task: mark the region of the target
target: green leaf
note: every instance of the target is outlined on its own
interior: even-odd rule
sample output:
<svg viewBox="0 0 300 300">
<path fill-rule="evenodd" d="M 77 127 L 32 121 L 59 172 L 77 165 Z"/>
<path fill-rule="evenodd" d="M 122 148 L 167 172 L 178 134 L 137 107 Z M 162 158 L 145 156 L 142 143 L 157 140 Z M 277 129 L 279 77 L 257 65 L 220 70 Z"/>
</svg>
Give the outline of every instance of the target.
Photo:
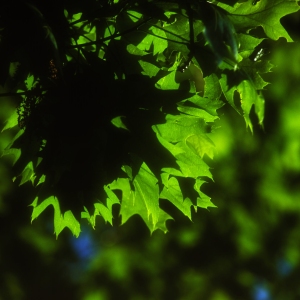
<svg viewBox="0 0 300 300">
<path fill-rule="evenodd" d="M 185 106 L 186 105 L 181 105 L 181 103 L 177 104 L 179 105 L 177 109 L 181 112 L 182 112 L 189 115 L 198 117 L 204 120 L 206 121 L 204 122 L 212 122 L 219 117 L 213 116 L 207 112 L 205 110 L 193 107 Z M 197 94 L 196 96 L 198 96 Z M 185 101 L 187 101 L 186 99 Z"/>
<path fill-rule="evenodd" d="M 277 41 L 280 37 L 284 37 L 288 42 L 292 42 L 291 38 L 285 29 L 280 23 L 280 19 L 286 15 L 299 11 L 299 6 L 296 0 L 273 0 L 271 1 L 259 1 L 256 5 L 252 5 L 252 1 L 242 2 L 244 3 L 238 3 L 233 7 L 225 4 L 219 3 L 218 5 L 226 10 L 231 14 L 230 17 L 237 31 L 248 30 L 260 26 L 264 29 L 266 35 L 270 38 Z"/>
<path fill-rule="evenodd" d="M 160 198 L 169 200 L 172 204 L 176 206 L 181 212 L 191 220 L 191 210 L 192 202 L 189 198 L 183 199 L 183 197 L 182 192 L 177 179 L 174 177 L 170 177 L 170 174 L 164 172 L 161 176 L 164 187 L 160 195 Z"/>
<path fill-rule="evenodd" d="M 135 190 L 135 194 L 134 203 L 137 202 L 143 203 L 146 209 L 148 219 L 152 218 L 152 223 L 154 228 L 159 218 L 159 202 L 158 204 L 159 194 L 158 181 L 157 179 L 145 163 L 143 163 L 140 168 L 137 175 L 133 178 L 133 183 Z"/>
<path fill-rule="evenodd" d="M 221 108 L 225 103 L 219 100 L 222 93 L 222 90 L 219 81 L 218 77 L 214 74 L 211 75 L 204 78 L 205 84 L 205 89 L 203 98 L 198 93 L 189 98 L 184 99 L 184 100 L 178 103 L 178 110 L 185 113 L 202 118 L 206 122 L 213 122 L 218 118 L 218 114 L 217 109 Z M 189 107 L 190 103 L 200 108 Z"/>
<path fill-rule="evenodd" d="M 124 123 L 123 124 L 122 117 L 124 118 L 124 116 L 118 116 L 114 118 L 111 121 L 111 122 L 115 127 L 120 128 L 127 130 L 128 130 L 128 129 Z"/>
<path fill-rule="evenodd" d="M 152 44 L 153 44 L 153 55 L 155 55 L 163 52 L 168 46 L 167 38 L 165 31 L 159 28 L 155 27 L 151 27 L 150 30 L 152 31 L 153 35 L 149 34 L 147 34 L 145 38 L 137 45 L 137 48 L 143 51 L 149 51 Z"/>
<path fill-rule="evenodd" d="M 165 124 L 162 124 L 153 126 L 153 130 L 157 134 L 157 138 L 164 147 L 169 150 L 176 159 L 182 173 L 186 177 L 196 178 L 199 176 L 206 176 L 211 178 L 211 174 L 207 165 L 202 159 L 206 153 L 209 157 L 213 157 L 213 149 L 214 145 L 207 135 L 207 125 L 204 118 L 200 117 L 181 115 L 177 116 L 167 115 Z M 209 121 L 213 121 L 216 117 L 209 117 Z M 207 113 L 205 116 L 209 116 Z"/>
<path fill-rule="evenodd" d="M 13 157 L 12 163 L 14 165 L 19 159 L 21 155 L 21 149 L 13 148 L 7 148 L 9 149 L 4 149 L 2 152 L 1 157 L 4 156 L 9 155 L 13 155 L 14 159 Z"/>
<path fill-rule="evenodd" d="M 142 164 L 137 174 L 132 181 L 128 178 L 119 178 L 109 185 L 109 188 L 113 190 L 117 189 L 122 191 L 122 197 L 120 213 L 122 217 L 122 225 L 131 217 L 136 214 L 140 215 L 148 227 L 151 233 L 158 229 L 162 230 L 163 232 L 167 232 L 166 223 L 167 219 L 172 219 L 169 215 L 159 208 L 159 191 L 157 183 L 157 179 L 145 163 Z M 130 188 L 132 183 L 134 189 Z M 126 169 L 130 169 L 128 166 Z"/>
<path fill-rule="evenodd" d="M 238 34 L 238 38 L 240 46 L 239 47 L 239 55 L 243 57 L 241 58 L 249 58 L 249 57 L 253 52 L 256 46 L 257 47 L 264 39 L 254 37 L 248 34 Z"/>
<path fill-rule="evenodd" d="M 194 186 L 194 189 L 198 192 L 199 196 L 197 199 L 197 207 L 198 207 L 206 209 L 209 207 L 218 207 L 211 202 L 211 198 L 209 197 L 200 190 L 201 186 L 205 183 L 207 182 L 203 180 L 198 178 L 197 180 L 196 178 L 196 182 Z"/>
<path fill-rule="evenodd" d="M 115 204 L 119 204 L 120 202 L 118 198 L 115 194 L 108 186 L 104 186 L 104 189 L 108 197 L 106 200 L 106 207 L 104 204 L 100 203 L 95 203 L 94 205 L 96 210 L 98 210 L 100 215 L 104 218 L 105 222 L 109 222 L 112 226 L 112 217 L 113 219 L 112 210 L 112 206 Z"/>
<path fill-rule="evenodd" d="M 150 78 L 156 76 L 157 74 L 160 70 L 161 69 L 156 66 L 150 63 L 140 60 L 138 61 L 141 66 L 143 70 L 142 74 L 149 76 Z"/>
<path fill-rule="evenodd" d="M 202 158 L 206 153 L 212 160 L 214 156 L 214 150 L 215 146 L 213 142 L 209 139 L 207 135 L 203 134 L 201 135 L 192 135 L 187 138 L 186 141 L 187 146 L 198 155 Z"/>
<path fill-rule="evenodd" d="M 143 39 L 137 46 L 138 49 L 142 51 L 149 51 L 151 46 L 153 42 L 154 36 L 150 35 L 146 35 L 145 39 L 144 37 Z"/>
<path fill-rule="evenodd" d="M 153 38 L 153 44 L 154 46 L 153 55 L 155 55 L 159 53 L 162 53 L 168 46 L 167 37 L 165 31 L 159 28 L 153 26 L 152 31 L 155 36 Z"/>
<path fill-rule="evenodd" d="M 253 126 L 249 116 L 252 106 L 255 105 L 255 110 L 259 120 L 259 124 L 262 124 L 264 116 L 264 99 L 262 94 L 258 93 L 255 88 L 253 83 L 249 80 L 243 80 L 239 83 L 231 87 L 228 84 L 228 79 L 226 74 L 222 74 L 220 81 L 224 94 L 227 100 L 231 105 L 233 107 L 238 111 L 239 111 L 234 102 L 235 92 L 239 92 L 238 93 L 240 100 L 241 107 L 243 111 L 246 124 L 247 128 L 249 126 L 250 130 L 253 131 Z"/>
<path fill-rule="evenodd" d="M 27 182 L 27 181 L 31 181 L 33 185 L 35 177 L 35 173 L 33 163 L 31 160 L 26 166 L 23 171 L 21 175 L 21 181 L 19 185 L 21 185 Z"/>
<path fill-rule="evenodd" d="M 261 76 L 260 74 L 262 74 L 270 72 L 273 67 L 273 65 L 267 60 L 259 60 L 255 62 L 254 62 L 249 59 L 244 59 L 240 65 L 243 70 L 247 76 L 252 82 L 256 90 L 263 90 L 269 83 L 264 80 Z"/>
<path fill-rule="evenodd" d="M 211 179 L 212 179 L 212 175 L 209 169 L 210 169 L 208 165 L 204 162 L 200 156 L 196 154 L 192 155 L 192 151 L 188 152 L 186 149 L 185 152 L 176 155 L 177 161 L 176 161 L 179 166 L 182 173 L 184 177 L 194 178 L 195 179 L 199 177 L 207 177 Z"/>
<path fill-rule="evenodd" d="M 106 205 L 105 205 L 101 202 L 94 203 L 94 209 L 95 207 L 94 213 L 95 214 L 91 215 L 90 214 L 85 206 L 83 212 L 81 212 L 81 218 L 86 219 L 87 219 L 91 225 L 95 230 L 96 221 L 96 217 L 98 216 L 102 216 L 105 222 L 107 222 L 113 225 L 113 220 L 112 222 L 113 217 L 112 212 L 112 206 L 115 204 L 120 204 L 120 202 L 118 198 L 114 193 L 108 186 L 104 186 L 104 189 L 108 197 L 106 200 Z"/>
<path fill-rule="evenodd" d="M 113 218 L 111 210 L 108 208 L 102 203 L 94 203 L 95 211 L 94 215 L 99 215 L 103 217 L 104 221 L 110 223 L 112 226 L 112 218 Z M 95 223 L 91 225 L 93 225 L 93 229 L 95 227 Z"/>
<path fill-rule="evenodd" d="M 204 78 L 205 84 L 204 98 L 206 98 L 210 100 L 210 102 L 213 102 L 213 107 L 217 106 L 219 109 L 222 105 L 221 106 L 222 101 L 217 101 L 220 99 L 222 92 L 221 86 L 220 85 L 219 80 L 216 74 L 212 74 Z M 209 112 L 213 115 L 217 115 L 216 109 L 215 107 L 212 111 L 209 107 Z M 207 110 L 207 106 L 209 106 L 208 102 L 205 107 L 202 107 Z"/>
<path fill-rule="evenodd" d="M 28 90 L 31 90 L 34 84 L 34 75 L 28 75 L 27 79 L 25 81 L 26 86 Z"/>
<path fill-rule="evenodd" d="M 1 132 L 5 131 L 6 130 L 14 127 L 18 125 L 18 114 L 16 110 L 12 113 L 12 114 L 7 120 L 4 127 L 3 128 Z"/>
<path fill-rule="evenodd" d="M 39 180 L 36 185 L 37 186 L 40 184 L 44 183 L 46 179 L 46 176 L 43 174 L 39 179 Z"/>
<path fill-rule="evenodd" d="M 132 44 L 130 44 L 126 46 L 127 51 L 131 54 L 133 55 L 142 56 L 147 55 L 148 53 L 144 51 Z"/>
<path fill-rule="evenodd" d="M 33 210 L 31 218 L 31 222 L 37 218 L 49 205 L 52 205 L 54 209 L 54 231 L 56 235 L 56 239 L 58 236 L 65 227 L 68 227 L 71 231 L 74 236 L 78 237 L 80 233 L 80 225 L 70 210 L 66 211 L 63 216 L 61 213 L 58 199 L 54 196 L 50 196 L 39 204 L 38 203 L 38 197 L 36 197 L 32 204 L 29 206 L 33 206 Z"/>
<path fill-rule="evenodd" d="M 207 165 L 198 154 L 197 154 L 186 144 L 186 140 L 192 133 L 201 135 L 201 134 L 205 133 L 204 126 L 205 122 L 201 119 L 193 117 L 185 116 L 168 116 L 168 120 L 166 124 L 156 125 L 152 127 L 157 136 L 160 143 L 176 158 L 176 162 L 179 166 L 183 177 L 188 177 L 196 179 L 200 176 L 206 176 L 212 179 L 212 176 Z M 175 119 L 179 117 L 180 122 Z M 203 125 L 200 124 L 203 122 Z"/>
<path fill-rule="evenodd" d="M 180 84 L 175 82 L 176 71 L 173 71 L 169 73 L 169 74 L 162 78 L 158 80 L 155 86 L 156 86 L 156 88 L 164 90 L 176 90 L 179 88 Z"/>
<path fill-rule="evenodd" d="M 134 22 L 140 21 L 138 20 L 141 19 L 143 15 L 140 13 L 132 10 L 128 10 L 127 13 L 130 19 Z"/>
<path fill-rule="evenodd" d="M 172 143 L 183 141 L 192 134 L 196 134 L 200 135 L 206 132 L 206 124 L 204 119 L 197 117 L 193 116 L 181 115 L 167 115 L 165 124 L 156 125 L 153 127 L 154 131 L 160 135 L 164 139 Z"/>
</svg>

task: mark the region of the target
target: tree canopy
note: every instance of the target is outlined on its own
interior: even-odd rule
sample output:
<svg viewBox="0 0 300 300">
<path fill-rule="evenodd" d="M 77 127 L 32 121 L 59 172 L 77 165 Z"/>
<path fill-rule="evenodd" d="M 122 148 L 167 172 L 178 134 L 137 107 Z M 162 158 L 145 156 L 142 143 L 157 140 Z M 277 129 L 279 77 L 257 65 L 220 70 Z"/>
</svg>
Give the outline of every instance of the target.
<svg viewBox="0 0 300 300">
<path fill-rule="evenodd" d="M 215 151 L 215 145 L 211 137 L 217 129 L 220 110 L 226 102 L 245 120 L 246 127 L 252 132 L 256 122 L 263 127 L 264 113 L 264 91 L 268 83 L 264 76 L 272 70 L 269 47 L 283 39 L 292 43 L 292 38 L 280 22 L 281 18 L 299 10 L 298 1 L 293 0 L 255 1 L 160 1 L 109 0 L 105 1 L 60 1 L 49 3 L 14 1 L 2 5 L 0 23 L 0 83 L 2 87 L 1 98 L 10 99 L 11 107 L 6 114 L 6 122 L 2 130 L 12 134 L 2 155 L 13 164 L 13 180 L 17 185 L 31 184 L 30 190 L 33 222 L 51 204 L 54 209 L 54 230 L 57 237 L 66 226 L 75 236 L 79 236 L 81 219 L 86 220 L 95 228 L 98 217 L 111 224 L 119 211 L 122 225 L 133 215 L 139 215 L 151 232 L 158 230 L 167 231 L 166 222 L 173 218 L 165 203 L 169 202 L 191 220 L 193 209 L 215 207 L 209 195 L 203 191 L 206 182 L 212 182 L 211 166 Z"/>
</svg>

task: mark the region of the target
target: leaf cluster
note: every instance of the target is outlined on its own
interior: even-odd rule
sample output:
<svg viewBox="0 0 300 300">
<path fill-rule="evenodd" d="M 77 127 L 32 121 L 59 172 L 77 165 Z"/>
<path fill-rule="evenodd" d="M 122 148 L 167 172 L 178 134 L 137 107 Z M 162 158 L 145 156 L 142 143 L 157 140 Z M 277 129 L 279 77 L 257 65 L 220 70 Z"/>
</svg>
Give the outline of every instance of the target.
<svg viewBox="0 0 300 300">
<path fill-rule="evenodd" d="M 2 96 L 19 95 L 19 106 L 7 121 L 3 129 L 18 128 L 17 133 L 3 154 L 14 156 L 14 180 L 20 185 L 31 182 L 34 193 L 32 219 L 36 219 L 50 204 L 54 209 L 54 229 L 56 236 L 67 226 L 76 237 L 80 232 L 79 219 L 85 219 L 95 228 L 97 216 L 112 224 L 118 217 L 113 207 L 118 206 L 122 224 L 135 215 L 139 215 L 152 233 L 158 229 L 167 232 L 166 223 L 173 213 L 160 208 L 165 199 L 191 220 L 191 209 L 214 207 L 210 199 L 201 189 L 204 183 L 212 180 L 209 164 L 214 155 L 214 144 L 209 135 L 214 131 L 220 108 L 227 102 L 244 117 L 247 127 L 253 130 L 250 114 L 254 106 L 258 121 L 262 126 L 264 115 L 264 98 L 262 92 L 268 83 L 262 77 L 273 68 L 267 55 L 262 56 L 263 42 L 283 38 L 289 42 L 293 41 L 280 23 L 280 18 L 299 9 L 297 1 L 270 0 L 250 1 L 160 1 L 108 0 L 83 2 L 67 1 L 54 9 L 55 3 L 35 5 L 21 2 L 13 2 L 2 7 L 3 11 L 9 11 L 10 18 L 0 16 L 0 45 L 1 61 L 6 62 L 0 74 L 0 83 L 7 91 Z M 25 26 L 25 11 L 32 21 Z M 11 41 L 14 34 L 23 38 Z M 259 26 L 263 31 L 256 31 Z"/>
</svg>

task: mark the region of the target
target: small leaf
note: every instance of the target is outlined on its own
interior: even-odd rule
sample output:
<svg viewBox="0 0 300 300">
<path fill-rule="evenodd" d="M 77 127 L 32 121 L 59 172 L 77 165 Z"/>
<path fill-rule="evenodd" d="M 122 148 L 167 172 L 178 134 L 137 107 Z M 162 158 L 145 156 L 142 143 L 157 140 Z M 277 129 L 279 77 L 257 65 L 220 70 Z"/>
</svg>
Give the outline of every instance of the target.
<svg viewBox="0 0 300 300">
<path fill-rule="evenodd" d="M 148 53 L 140 49 L 134 45 L 132 44 L 128 44 L 126 48 L 129 53 L 133 55 L 142 56 L 147 55 Z"/>
<path fill-rule="evenodd" d="M 199 196 L 197 199 L 197 207 L 203 208 L 206 209 L 209 207 L 218 207 L 215 205 L 211 202 L 211 198 L 209 197 L 200 190 L 201 186 L 205 183 L 207 182 L 201 179 L 197 178 L 194 186 L 195 192 L 196 190 L 199 195 Z"/>
<path fill-rule="evenodd" d="M 34 75 L 29 75 L 25 81 L 26 86 L 28 90 L 31 90 L 34 84 Z"/>
<path fill-rule="evenodd" d="M 44 183 L 46 178 L 47 177 L 43 174 L 39 179 L 38 183 L 35 185 L 38 186 L 40 184 Z"/>
<path fill-rule="evenodd" d="M 38 203 L 38 198 L 37 196 L 31 205 L 32 207 L 33 205 L 33 210 L 31 218 L 31 222 L 35 219 L 50 205 L 52 205 L 54 209 L 54 231 L 56 235 L 56 239 L 57 238 L 61 231 L 66 227 L 68 227 L 75 236 L 78 237 L 80 233 L 80 225 L 70 210 L 65 212 L 63 217 L 61 213 L 58 199 L 54 196 L 50 196 L 39 204 Z"/>
<path fill-rule="evenodd" d="M 162 181 L 164 185 L 164 187 L 160 195 L 160 198 L 169 200 L 172 204 L 176 206 L 181 212 L 191 220 L 191 209 L 192 203 L 190 199 L 189 198 L 183 199 L 183 197 L 182 192 L 177 179 L 174 177 L 169 177 L 169 174 L 163 172 L 162 177 Z"/>
<path fill-rule="evenodd" d="M 136 11 L 130 10 L 128 10 L 127 13 L 130 19 L 134 22 L 140 21 L 138 20 L 140 19 L 144 16 L 142 14 Z"/>
<path fill-rule="evenodd" d="M 123 124 L 122 117 L 124 118 L 124 116 L 118 116 L 114 118 L 111 121 L 111 122 L 115 127 L 120 128 L 127 130 L 128 130 L 128 129 L 124 123 Z"/>
<path fill-rule="evenodd" d="M 27 182 L 28 181 L 32 181 L 33 184 L 35 177 L 35 173 L 33 163 L 31 160 L 26 166 L 23 171 L 21 175 L 21 181 L 19 185 L 21 185 Z"/>
<path fill-rule="evenodd" d="M 93 215 L 90 215 L 90 214 L 86 207 L 84 207 L 84 211 L 82 212 L 81 213 L 81 218 L 86 218 L 93 228 L 95 228 L 96 222 L 96 217 L 98 216 L 102 216 L 105 222 L 109 222 L 112 226 L 112 221 L 113 217 L 112 212 L 112 206 L 115 204 L 119 204 L 120 202 L 118 198 L 114 193 L 108 186 L 104 186 L 104 189 L 108 197 L 106 200 L 106 206 L 101 202 L 94 203 L 94 206 L 95 210 Z"/>
<path fill-rule="evenodd" d="M 112 217 L 113 219 L 112 212 L 102 203 L 94 203 L 95 211 L 94 215 L 101 215 L 103 217 L 104 221 L 110 223 L 112 226 Z M 93 228 L 95 225 L 94 223 L 94 225 Z"/>
<path fill-rule="evenodd" d="M 142 74 L 145 75 L 149 76 L 151 78 L 157 75 L 157 74 L 160 70 L 161 69 L 156 66 L 150 63 L 140 60 L 138 61 L 141 66 L 143 70 Z"/>
</svg>

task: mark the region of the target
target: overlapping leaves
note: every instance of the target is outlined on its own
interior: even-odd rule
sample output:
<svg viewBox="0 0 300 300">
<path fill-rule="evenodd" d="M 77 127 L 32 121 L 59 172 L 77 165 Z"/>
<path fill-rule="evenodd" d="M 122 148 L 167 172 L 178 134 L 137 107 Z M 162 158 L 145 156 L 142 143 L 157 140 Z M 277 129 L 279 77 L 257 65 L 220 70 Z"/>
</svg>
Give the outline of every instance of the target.
<svg viewBox="0 0 300 300">
<path fill-rule="evenodd" d="M 296 1 L 258 1 L 255 5 L 250 1 L 237 1 L 225 0 L 212 3 L 191 1 L 192 10 L 188 12 L 186 5 L 181 1 L 166 3 L 151 1 L 109 4 L 103 7 L 98 2 L 93 13 L 85 11 L 72 13 L 66 7 L 65 16 L 72 34 L 65 52 L 65 72 L 70 76 L 64 84 L 69 80 L 77 91 L 69 101 L 64 102 L 69 92 L 63 85 L 53 84 L 45 95 L 44 105 L 37 106 L 39 113 L 35 120 L 45 132 L 38 132 L 43 138 L 36 138 L 34 143 L 28 142 L 36 132 L 26 129 L 18 134 L 5 154 L 14 154 L 21 185 L 30 182 L 38 191 L 33 203 L 32 220 L 36 219 L 46 208 L 52 205 L 54 209 L 54 229 L 56 236 L 67 226 L 76 237 L 81 233 L 77 215 L 63 202 L 71 196 L 71 202 L 82 201 L 80 218 L 87 220 L 94 229 L 98 216 L 113 225 L 115 216 L 113 210 L 114 205 L 119 205 L 122 225 L 134 215 L 140 216 L 151 232 L 158 230 L 167 231 L 166 221 L 172 219 L 171 214 L 160 207 L 160 200 L 168 200 L 190 220 L 192 209 L 214 207 L 209 197 L 201 191 L 202 185 L 213 178 L 207 161 L 214 157 L 214 144 L 210 137 L 220 108 L 224 105 L 223 98 L 245 117 L 246 125 L 252 129 L 252 122 L 249 116 L 253 106 L 261 124 L 264 116 L 264 100 L 262 91 L 268 83 L 264 81 L 263 74 L 269 72 L 272 66 L 268 60 L 251 58 L 265 38 L 277 39 L 281 37 L 292 40 L 280 23 L 280 18 L 299 9 Z M 56 139 L 56 132 L 63 131 L 58 123 L 64 113 L 73 119 L 69 122 L 63 122 L 67 136 Z M 90 133 L 90 141 L 82 146 L 85 134 L 69 138 L 78 129 Z M 264 29 L 266 37 L 253 37 L 250 30 L 259 26 Z M 17 114 L 13 114 L 3 129 L 8 129 L 17 125 Z M 87 99 L 93 110 L 81 109 L 82 99 Z M 86 124 L 80 124 L 80 112 L 91 114 L 89 118 L 83 118 Z M 196 77 L 190 72 L 189 63 L 198 72 Z M 102 102 L 99 112 L 93 106 L 98 101 Z M 67 181 L 72 177 L 78 184 L 73 186 Z M 103 89 L 96 98 L 98 83 Z M 205 61 L 205 77 L 200 73 Z M 89 171 L 96 176 L 81 174 Z M 94 181 L 91 185 L 80 181 Z M 57 103 L 61 109 L 53 109 Z M 51 126 L 58 130 L 53 134 Z M 58 89 L 62 95 L 54 93 Z M 27 76 L 32 82 L 34 77 Z M 78 85 L 85 85 L 81 90 Z M 216 57 L 219 68 L 215 64 Z M 181 73 L 187 68 L 186 74 Z"/>
</svg>

